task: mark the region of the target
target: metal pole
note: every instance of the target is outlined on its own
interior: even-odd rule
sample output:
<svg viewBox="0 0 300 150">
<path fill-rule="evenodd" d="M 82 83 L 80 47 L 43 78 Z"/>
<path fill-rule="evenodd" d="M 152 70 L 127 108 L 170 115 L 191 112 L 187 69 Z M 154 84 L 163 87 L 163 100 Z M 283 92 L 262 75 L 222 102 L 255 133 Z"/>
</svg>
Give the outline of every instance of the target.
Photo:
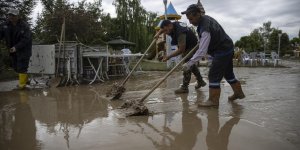
<svg viewBox="0 0 300 150">
<path fill-rule="evenodd" d="M 264 52 L 266 55 L 266 37 L 263 38 L 264 42 Z"/>
<path fill-rule="evenodd" d="M 167 20 L 167 0 L 163 0 L 165 11 L 165 20 Z"/>
<path fill-rule="evenodd" d="M 279 44 L 278 42 L 278 59 L 280 56 L 280 46 L 281 38 L 282 34 L 280 32 L 278 35 Z"/>
</svg>

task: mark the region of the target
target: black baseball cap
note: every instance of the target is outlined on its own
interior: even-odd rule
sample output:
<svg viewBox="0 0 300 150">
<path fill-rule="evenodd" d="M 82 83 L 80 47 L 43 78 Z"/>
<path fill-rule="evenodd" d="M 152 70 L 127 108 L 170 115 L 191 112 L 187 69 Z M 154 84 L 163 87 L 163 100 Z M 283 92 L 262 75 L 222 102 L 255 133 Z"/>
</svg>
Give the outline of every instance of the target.
<svg viewBox="0 0 300 150">
<path fill-rule="evenodd" d="M 180 13 L 182 14 L 186 14 L 192 12 L 201 12 L 201 11 L 198 5 L 196 4 L 190 4 L 192 5 L 188 6 L 187 10 Z"/>
</svg>

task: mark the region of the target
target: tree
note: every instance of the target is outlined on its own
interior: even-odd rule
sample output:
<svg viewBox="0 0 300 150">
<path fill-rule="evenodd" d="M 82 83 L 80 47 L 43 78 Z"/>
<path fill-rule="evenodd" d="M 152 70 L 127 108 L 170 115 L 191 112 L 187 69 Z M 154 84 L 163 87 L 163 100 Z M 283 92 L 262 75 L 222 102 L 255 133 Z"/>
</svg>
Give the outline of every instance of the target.
<svg viewBox="0 0 300 150">
<path fill-rule="evenodd" d="M 271 34 L 270 37 L 270 50 L 277 52 L 278 51 L 279 41 L 280 40 L 280 56 L 284 55 L 288 50 L 290 46 L 289 38 L 287 34 L 288 33 L 282 33 L 282 31 L 280 30 L 274 29 Z M 279 34 L 281 34 L 281 35 L 279 40 Z"/>
<path fill-rule="evenodd" d="M 134 52 L 136 52 L 144 49 L 151 41 L 155 32 L 154 27 L 155 27 L 154 22 L 156 21 L 154 21 L 157 15 L 156 14 L 151 12 L 147 12 L 141 5 L 140 0 L 115 0 L 113 4 L 115 5 L 116 9 L 117 17 L 117 21 L 119 25 L 120 36 L 121 36 L 125 39 L 136 43 L 136 48 L 135 46 Z"/>
<path fill-rule="evenodd" d="M 266 50 L 266 52 L 272 51 L 276 51 L 277 53 L 279 43 L 278 42 L 278 34 L 280 33 L 282 34 L 280 47 L 281 55 L 285 53 L 289 49 L 290 45 L 289 38 L 287 34 L 282 32 L 281 30 L 276 29 L 271 26 L 272 23 L 269 21 L 270 22 L 263 23 L 263 26 L 253 30 L 249 36 L 244 36 L 234 44 L 236 45 L 234 46 L 239 47 L 245 49 L 245 51 L 250 52 L 255 51 L 257 52 Z"/>
<path fill-rule="evenodd" d="M 299 46 L 300 42 L 300 38 L 294 37 L 296 38 L 293 38 L 290 42 L 291 44 L 294 48 L 297 47 L 298 44 Z"/>
<path fill-rule="evenodd" d="M 66 22 L 66 40 L 75 40 L 74 32 L 76 33 L 81 42 L 88 44 L 98 44 L 112 39 L 116 37 L 121 36 L 125 39 L 136 43 L 136 47 L 133 51 L 135 52 L 143 50 L 149 44 L 153 37 L 154 32 L 154 21 L 156 17 L 156 13 L 147 12 L 141 5 L 139 0 L 117 0 L 112 3 L 116 6 L 117 18 L 111 18 L 110 14 L 103 13 L 101 6 L 102 0 L 91 3 L 88 3 L 84 0 L 79 2 L 76 5 L 62 0 L 41 0 L 41 1 L 45 8 L 42 13 L 38 15 L 37 23 L 34 30 L 36 40 L 42 41 L 42 43 L 57 43 L 60 35 L 63 19 L 65 16 Z"/>
<path fill-rule="evenodd" d="M 71 41 L 76 40 L 74 34 L 76 34 L 82 42 L 89 44 L 103 42 L 102 38 L 103 32 L 101 28 L 100 18 L 102 11 L 100 8 L 101 6 L 101 0 L 93 3 L 88 3 L 84 1 L 78 2 L 78 5 L 71 4 L 62 0 L 58 0 L 54 1 L 50 0 L 42 0 L 42 4 L 44 5 L 45 9 L 42 13 L 37 19 L 37 23 L 34 30 L 36 40 L 42 41 L 42 43 L 57 43 L 60 35 L 62 23 L 65 17 L 66 23 L 66 40 Z"/>
<path fill-rule="evenodd" d="M 36 3 L 36 0 L 1 0 L 0 3 L 0 23 L 4 21 L 6 18 L 7 13 L 10 8 L 18 9 L 20 12 L 21 18 L 22 18 L 27 21 L 28 21 L 32 18 L 29 17 Z"/>
</svg>

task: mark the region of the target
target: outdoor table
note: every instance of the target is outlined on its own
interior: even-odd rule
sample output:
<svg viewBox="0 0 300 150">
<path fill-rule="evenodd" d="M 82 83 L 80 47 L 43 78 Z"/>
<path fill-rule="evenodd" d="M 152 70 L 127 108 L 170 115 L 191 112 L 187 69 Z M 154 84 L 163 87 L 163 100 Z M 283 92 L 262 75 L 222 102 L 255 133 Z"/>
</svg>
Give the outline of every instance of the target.
<svg viewBox="0 0 300 150">
<path fill-rule="evenodd" d="M 108 60 L 110 58 L 121 58 L 122 62 L 122 63 L 124 66 L 127 74 L 130 72 L 128 64 L 124 61 L 124 58 L 127 57 L 140 57 L 144 55 L 142 54 L 111 54 L 100 52 L 85 52 L 84 54 L 83 52 L 83 57 L 87 59 L 95 74 L 94 78 L 93 78 L 89 84 L 90 84 L 94 83 L 97 79 L 101 81 L 102 82 L 104 82 L 104 74 L 108 79 L 107 71 L 109 70 L 107 70 L 103 72 L 103 61 L 105 57 L 106 59 L 106 67 L 110 66 L 109 65 Z M 98 66 L 96 66 L 89 60 L 93 58 L 98 60 Z"/>
</svg>

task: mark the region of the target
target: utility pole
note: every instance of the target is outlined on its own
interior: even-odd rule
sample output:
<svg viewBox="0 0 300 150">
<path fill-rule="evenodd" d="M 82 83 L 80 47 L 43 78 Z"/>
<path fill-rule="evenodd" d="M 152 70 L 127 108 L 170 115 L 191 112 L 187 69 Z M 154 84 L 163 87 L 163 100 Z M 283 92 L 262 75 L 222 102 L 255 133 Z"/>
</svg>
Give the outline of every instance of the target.
<svg viewBox="0 0 300 150">
<path fill-rule="evenodd" d="M 266 55 L 266 46 L 267 38 L 265 37 L 263 37 L 264 45 L 264 52 Z"/>
<path fill-rule="evenodd" d="M 280 45 L 282 33 L 279 33 L 278 36 L 278 42 L 279 40 L 278 45 L 278 59 L 280 56 Z"/>
</svg>

